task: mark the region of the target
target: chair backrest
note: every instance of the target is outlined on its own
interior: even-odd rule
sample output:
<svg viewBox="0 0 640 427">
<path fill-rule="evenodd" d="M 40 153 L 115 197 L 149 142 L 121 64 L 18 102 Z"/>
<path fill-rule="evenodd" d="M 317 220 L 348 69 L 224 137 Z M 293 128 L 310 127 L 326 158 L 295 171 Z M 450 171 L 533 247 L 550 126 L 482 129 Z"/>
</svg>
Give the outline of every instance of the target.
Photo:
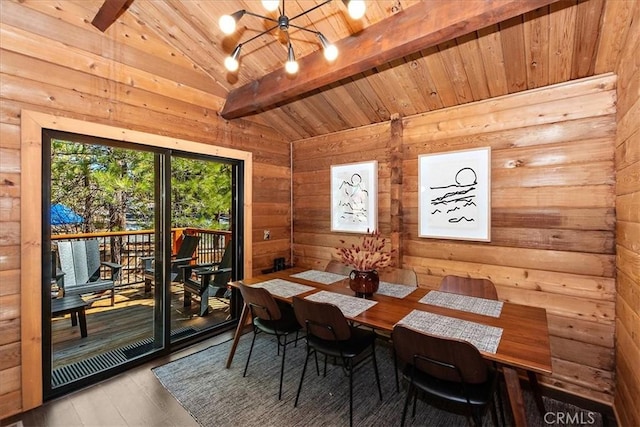
<svg viewBox="0 0 640 427">
<path fill-rule="evenodd" d="M 64 273 L 64 283 L 66 288 L 76 285 L 80 285 L 98 280 L 100 277 L 100 265 L 101 265 L 99 244 L 97 239 L 87 239 L 85 240 L 64 240 L 57 243 L 60 268 Z"/>
<path fill-rule="evenodd" d="M 393 330 L 393 343 L 397 359 L 401 366 L 412 365 L 417 369 L 431 376 L 448 381 L 464 382 L 470 384 L 479 384 L 488 380 L 488 367 L 477 348 L 471 344 L 465 341 L 431 335 L 414 330 L 402 325 L 396 325 Z"/>
<path fill-rule="evenodd" d="M 239 288 L 245 303 L 250 307 L 252 315 L 265 320 L 277 320 L 281 319 L 282 315 L 278 305 L 272 295 L 265 289 L 245 285 L 244 283 L 240 282 L 239 284 Z"/>
<path fill-rule="evenodd" d="M 351 271 L 354 269 L 348 266 L 347 266 L 339 261 L 335 260 L 331 260 L 326 266 L 325 268 L 325 272 L 328 272 L 349 276 Z"/>
<path fill-rule="evenodd" d="M 476 297 L 488 299 L 498 300 L 497 290 L 494 284 L 490 280 L 486 279 L 463 277 L 459 276 L 448 275 L 443 278 L 439 286 L 439 290 L 446 292 L 461 294 Z"/>
<path fill-rule="evenodd" d="M 222 258 L 218 267 L 219 269 L 230 268 L 232 267 L 232 245 L 230 240 L 226 247 Z M 214 275 L 212 282 L 212 286 L 222 287 L 226 287 L 228 283 L 231 279 L 232 272 L 230 271 L 226 273 L 222 273 Z"/>
<path fill-rule="evenodd" d="M 307 334 L 310 334 L 321 339 L 332 341 L 341 341 L 348 340 L 351 336 L 351 331 L 348 322 L 338 307 L 332 304 L 317 302 L 295 296 L 293 299 L 293 304 L 294 312 L 299 324 L 306 327 Z"/>
<path fill-rule="evenodd" d="M 184 234 L 179 247 L 176 253 L 175 258 L 180 259 L 193 257 L 195 251 L 198 245 L 201 238 L 200 236 L 188 235 Z"/>
<path fill-rule="evenodd" d="M 386 269 L 379 272 L 379 276 L 381 281 L 398 284 L 418 287 L 418 280 L 416 272 L 412 269 L 392 268 L 394 269 Z"/>
</svg>

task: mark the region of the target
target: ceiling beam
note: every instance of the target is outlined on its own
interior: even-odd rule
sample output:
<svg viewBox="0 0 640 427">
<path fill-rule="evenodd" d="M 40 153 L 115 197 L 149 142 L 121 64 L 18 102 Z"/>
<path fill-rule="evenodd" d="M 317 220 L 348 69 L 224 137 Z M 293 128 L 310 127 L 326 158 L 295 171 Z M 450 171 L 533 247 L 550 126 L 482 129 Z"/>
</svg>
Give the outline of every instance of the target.
<svg viewBox="0 0 640 427">
<path fill-rule="evenodd" d="M 298 60 L 300 72 L 294 77 L 288 76 L 282 68 L 275 71 L 230 92 L 221 113 L 222 117 L 229 120 L 257 113 L 291 101 L 304 94 L 386 63 L 525 13 L 558 0 L 467 0 L 463 2 L 447 0 L 431 0 L 420 2 L 355 34 L 335 43 L 339 50 L 339 56 L 332 65 L 327 63 L 320 50 Z"/>
<path fill-rule="evenodd" d="M 112 25 L 119 16 L 127 9 L 129 0 L 105 0 L 103 4 L 92 21 L 92 25 L 104 33 L 108 27 Z"/>
</svg>

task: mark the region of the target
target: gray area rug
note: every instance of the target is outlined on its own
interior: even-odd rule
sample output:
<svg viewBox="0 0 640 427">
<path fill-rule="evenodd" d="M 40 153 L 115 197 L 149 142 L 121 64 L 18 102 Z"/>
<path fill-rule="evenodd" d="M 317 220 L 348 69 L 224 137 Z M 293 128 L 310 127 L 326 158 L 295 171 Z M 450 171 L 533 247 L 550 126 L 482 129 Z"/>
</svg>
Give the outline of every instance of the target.
<svg viewBox="0 0 640 427">
<path fill-rule="evenodd" d="M 163 385 L 194 418 L 201 426 L 280 426 L 349 426 L 349 406 L 348 379 L 344 375 L 341 367 L 328 364 L 326 377 L 322 377 L 322 361 L 320 358 L 320 376 L 316 375 L 313 360 L 309 363 L 298 407 L 293 406 L 306 352 L 303 339 L 295 347 L 289 346 L 287 350 L 282 400 L 277 400 L 280 360 L 276 353 L 276 341 L 271 337 L 263 334 L 257 337 L 247 376 L 242 377 L 245 362 L 251 340 L 251 333 L 241 338 L 231 369 L 225 369 L 226 359 L 231 345 L 230 341 L 209 348 L 153 369 L 154 373 Z M 379 401 L 372 363 L 365 363 L 354 375 L 354 426 L 395 426 L 400 424 L 406 389 L 401 386 L 400 393 L 396 392 L 392 358 L 389 347 L 381 345 L 376 350 L 384 400 Z M 546 416 L 548 424 L 537 410 L 531 396 L 525 391 L 529 426 L 591 425 L 602 426 L 602 419 L 599 413 L 590 412 L 565 403 L 544 397 L 546 409 L 552 414 Z M 435 408 L 424 401 L 418 400 L 415 418 L 411 419 L 411 405 L 408 412 L 407 425 L 418 426 L 468 426 L 466 417 L 453 414 Z M 502 392 L 507 426 L 512 425 L 506 392 Z M 483 420 L 486 427 L 494 424 L 488 410 Z"/>
</svg>

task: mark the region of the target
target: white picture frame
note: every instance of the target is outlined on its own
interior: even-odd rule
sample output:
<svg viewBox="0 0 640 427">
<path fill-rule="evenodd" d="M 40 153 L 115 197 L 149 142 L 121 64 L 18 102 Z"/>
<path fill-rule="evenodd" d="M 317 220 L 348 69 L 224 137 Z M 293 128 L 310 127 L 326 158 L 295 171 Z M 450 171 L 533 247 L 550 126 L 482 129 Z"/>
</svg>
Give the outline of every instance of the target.
<svg viewBox="0 0 640 427">
<path fill-rule="evenodd" d="M 420 155 L 418 159 L 419 189 L 419 222 L 418 233 L 419 237 L 428 238 L 468 240 L 489 242 L 491 237 L 491 147 L 482 148 Z"/>
<path fill-rule="evenodd" d="M 331 166 L 331 231 L 336 232 L 364 233 L 371 232 L 377 229 L 377 181 L 378 161 L 369 161 Z"/>
</svg>

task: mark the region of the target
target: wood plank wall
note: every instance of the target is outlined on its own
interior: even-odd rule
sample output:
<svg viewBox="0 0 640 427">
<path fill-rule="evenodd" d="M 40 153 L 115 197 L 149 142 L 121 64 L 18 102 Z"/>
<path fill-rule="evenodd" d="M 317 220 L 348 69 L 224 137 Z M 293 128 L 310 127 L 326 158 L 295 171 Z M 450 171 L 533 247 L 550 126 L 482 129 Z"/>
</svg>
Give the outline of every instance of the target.
<svg viewBox="0 0 640 427">
<path fill-rule="evenodd" d="M 389 237 L 397 224 L 401 224 L 399 247 L 402 254 L 402 266 L 416 269 L 421 287 L 436 288 L 444 274 L 455 274 L 489 278 L 496 284 L 500 299 L 547 308 L 554 374 L 541 379 L 543 383 L 584 397 L 611 404 L 614 392 L 615 241 L 615 185 L 614 162 L 616 78 L 609 74 L 401 119 L 401 130 L 391 122 L 293 142 L 293 254 L 296 266 L 324 269 L 340 239 L 353 240 L 356 236 L 330 232 L 330 165 L 376 159 L 379 163 L 379 231 Z M 486 146 L 492 147 L 492 241 L 488 243 L 418 238 L 418 155 Z M 395 167 L 398 138 L 402 160 Z"/>
<path fill-rule="evenodd" d="M 217 112 L 222 104 L 224 92 L 202 70 L 195 70 L 190 62 L 142 28 L 128 28 L 127 36 L 138 41 L 127 46 L 117 39 L 125 33 L 107 32 L 106 37 L 84 22 L 76 22 L 60 7 L 58 20 L 15 2 L 3 2 L 0 17 L 1 55 L 0 147 L 0 419 L 22 411 L 20 332 L 20 271 L 41 260 L 20 260 L 20 190 L 20 115 L 22 108 L 50 114 L 252 152 L 254 169 L 253 184 L 253 273 L 272 266 L 274 257 L 290 258 L 290 144 L 271 128 L 245 120 L 228 123 L 218 117 Z M 271 230 L 271 240 L 263 241 L 262 231 L 265 227 Z M 153 57 L 148 52 L 164 52 Z"/>
<path fill-rule="evenodd" d="M 635 9 L 628 11 L 633 18 L 617 66 L 618 81 L 617 128 L 615 159 L 616 163 L 616 200 L 617 222 L 616 232 L 617 274 L 616 326 L 616 381 L 615 409 L 621 426 L 640 426 L 640 405 L 638 399 L 640 395 L 640 56 L 640 3 L 634 2 Z"/>
</svg>

